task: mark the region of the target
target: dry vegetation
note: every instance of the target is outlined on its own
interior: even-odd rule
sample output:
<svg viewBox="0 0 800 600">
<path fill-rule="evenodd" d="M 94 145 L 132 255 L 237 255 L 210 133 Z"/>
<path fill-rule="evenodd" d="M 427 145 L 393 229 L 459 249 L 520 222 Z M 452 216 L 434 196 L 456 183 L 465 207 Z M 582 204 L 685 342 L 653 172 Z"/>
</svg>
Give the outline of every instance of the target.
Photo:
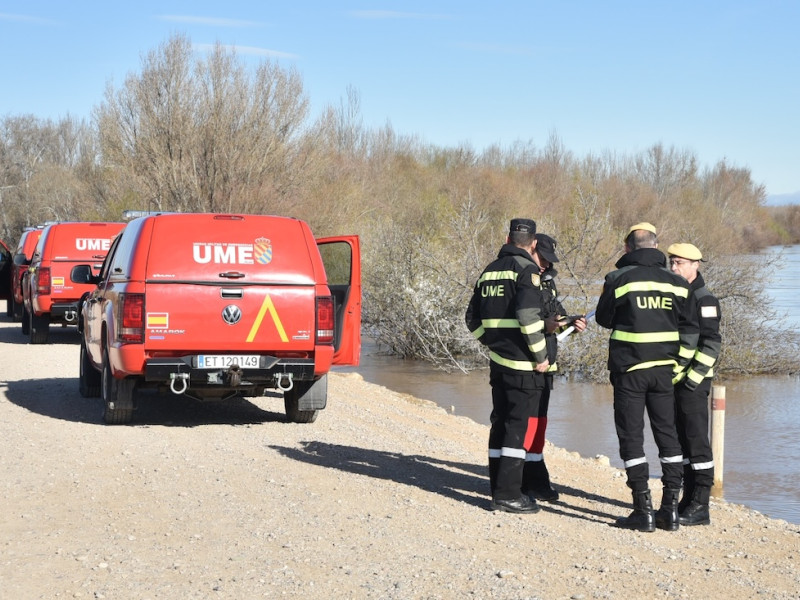
<svg viewBox="0 0 800 600">
<path fill-rule="evenodd" d="M 561 281 L 564 305 L 575 312 L 592 307 L 603 277 L 620 254 L 622 232 L 632 223 L 647 219 L 659 227 L 662 247 L 676 241 L 693 241 L 709 259 L 705 279 L 722 300 L 726 341 L 720 370 L 743 372 L 796 371 L 797 341 L 781 332 L 767 344 L 750 317 L 771 312 L 761 284 L 776 265 L 753 264 L 740 257 L 771 244 L 800 240 L 800 212 L 792 208 L 767 211 L 764 188 L 753 183 L 749 170 L 722 161 L 703 168 L 692 153 L 658 144 L 635 156 L 571 154 L 555 133 L 539 147 L 531 141 L 477 151 L 468 146 L 441 148 L 395 132 L 390 126 L 369 130 L 361 123 L 358 93 L 349 88 L 343 101 L 311 119 L 300 75 L 267 60 L 250 70 L 233 53 L 220 46 L 204 57 L 192 53 L 190 40 L 177 35 L 143 57 L 141 72 L 130 74 L 120 88 L 109 87 L 90 124 L 69 118 L 54 122 L 25 115 L 0 119 L 0 238 L 13 245 L 23 228 L 50 220 L 118 220 L 123 209 L 273 213 L 307 219 L 317 235 L 357 232 L 363 240 L 365 324 L 381 344 L 401 356 L 424 358 L 444 368 L 468 369 L 486 362 L 463 325 L 463 311 L 477 273 L 498 251 L 509 217 L 529 216 L 559 241 Z M 570 347 L 559 362 L 572 372 L 594 379 L 605 378 L 604 333 L 592 327 L 580 347 Z"/>
</svg>

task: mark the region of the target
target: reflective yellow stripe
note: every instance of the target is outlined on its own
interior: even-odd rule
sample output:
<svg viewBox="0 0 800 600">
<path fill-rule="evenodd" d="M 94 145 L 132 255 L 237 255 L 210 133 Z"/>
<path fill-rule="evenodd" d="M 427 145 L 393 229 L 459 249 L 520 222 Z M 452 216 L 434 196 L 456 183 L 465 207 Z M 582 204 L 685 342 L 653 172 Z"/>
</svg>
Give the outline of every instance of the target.
<svg viewBox="0 0 800 600">
<path fill-rule="evenodd" d="M 694 358 L 697 362 L 710 367 L 714 365 L 716 361 L 716 358 L 703 353 L 698 351 L 694 354 Z"/>
<path fill-rule="evenodd" d="M 688 379 L 698 384 L 701 383 L 704 378 L 704 376 L 693 369 L 688 372 L 687 379 Z"/>
<path fill-rule="evenodd" d="M 672 365 L 676 364 L 674 360 L 662 360 L 660 361 L 651 361 L 637 364 L 627 369 L 627 372 L 660 366 Z"/>
<path fill-rule="evenodd" d="M 671 293 L 684 298 L 688 298 L 688 289 L 683 287 L 672 285 L 673 284 L 651 281 L 634 281 L 615 289 L 615 297 L 618 298 L 630 292 L 653 292 Z"/>
<path fill-rule="evenodd" d="M 676 331 L 644 333 L 637 333 L 614 330 L 611 335 L 611 339 L 633 343 L 654 343 L 679 341 L 679 333 Z"/>
<path fill-rule="evenodd" d="M 516 281 L 518 276 L 516 272 L 512 270 L 507 271 L 496 271 L 486 272 L 482 274 L 478 281 L 478 285 L 486 281 L 509 280 Z"/>
<path fill-rule="evenodd" d="M 681 346 L 679 350 L 679 356 L 690 359 L 695 356 L 694 350 Z"/>
<path fill-rule="evenodd" d="M 544 339 L 540 340 L 542 341 L 535 344 L 529 344 L 529 348 L 530 350 L 534 355 L 539 352 L 543 351 L 546 347 L 546 342 Z"/>
<path fill-rule="evenodd" d="M 513 328 L 517 329 L 520 328 L 519 320 L 513 319 L 483 319 L 482 322 L 484 328 L 487 329 L 509 328 Z"/>
<path fill-rule="evenodd" d="M 246 340 L 246 342 L 253 342 L 266 313 L 269 312 L 278 331 L 281 341 L 285 342 L 289 341 L 274 305 L 268 293 L 264 300 L 254 323 Z"/>
<path fill-rule="evenodd" d="M 474 339 L 479 339 L 484 335 L 485 331 L 484 327 L 483 326 L 479 326 L 476 330 L 472 331 L 472 335 L 476 338 Z"/>
<path fill-rule="evenodd" d="M 557 362 L 553 364 L 549 366 L 551 367 L 548 368 L 548 372 L 553 372 L 557 370 L 558 368 Z"/>
<path fill-rule="evenodd" d="M 515 370 L 531 372 L 535 370 L 536 365 L 529 361 L 519 361 L 503 358 L 494 352 L 490 351 L 489 354 L 491 360 L 500 365 L 508 367 Z"/>
<path fill-rule="evenodd" d="M 521 330 L 523 334 L 529 334 L 544 330 L 544 321 L 537 321 L 533 323 L 525 326 L 521 326 Z"/>
</svg>

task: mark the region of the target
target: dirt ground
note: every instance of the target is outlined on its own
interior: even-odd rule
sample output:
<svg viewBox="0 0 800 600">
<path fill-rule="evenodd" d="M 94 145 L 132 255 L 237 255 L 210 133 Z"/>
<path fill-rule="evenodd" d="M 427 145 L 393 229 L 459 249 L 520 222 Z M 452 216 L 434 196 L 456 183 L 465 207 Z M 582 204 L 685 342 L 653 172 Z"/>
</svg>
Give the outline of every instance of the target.
<svg viewBox="0 0 800 600">
<path fill-rule="evenodd" d="M 530 516 L 488 511 L 486 455 L 488 428 L 426 402 L 367 383 L 355 374 L 332 374 L 328 405 L 314 425 L 284 423 L 282 400 L 270 397 L 221 405 L 199 405 L 176 398 L 143 394 L 132 425 L 111 427 L 101 423 L 99 401 L 82 398 L 78 392 L 78 349 L 75 329 L 54 329 L 50 345 L 28 345 L 19 325 L 0 316 L 0 424 L 3 446 L 0 468 L 0 596 L 14 600 L 44 598 L 171 599 L 328 598 L 422 599 L 755 598 L 800 598 L 800 528 L 740 506 L 713 501 L 711 526 L 641 534 L 612 527 L 615 518 L 630 512 L 624 474 L 602 457 L 586 459 L 548 444 L 545 455 L 561 499 Z M 659 482 L 653 481 L 654 498 L 660 498 Z"/>
</svg>

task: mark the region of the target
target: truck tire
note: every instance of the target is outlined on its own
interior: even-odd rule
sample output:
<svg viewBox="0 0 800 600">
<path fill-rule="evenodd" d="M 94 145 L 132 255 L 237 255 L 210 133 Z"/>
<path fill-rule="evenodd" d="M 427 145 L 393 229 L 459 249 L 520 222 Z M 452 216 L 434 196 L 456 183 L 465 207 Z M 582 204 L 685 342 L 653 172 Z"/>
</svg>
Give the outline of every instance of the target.
<svg viewBox="0 0 800 600">
<path fill-rule="evenodd" d="M 287 421 L 297 423 L 312 423 L 317 419 L 320 409 L 325 408 L 327 400 L 327 374 L 318 380 L 310 382 L 306 381 L 296 381 L 292 389 L 284 392 L 284 402 Z"/>
<path fill-rule="evenodd" d="M 80 347 L 79 387 L 79 391 L 82 397 L 89 398 L 101 397 L 101 388 L 102 378 L 101 373 L 96 370 L 89 359 L 83 339 L 81 340 Z"/>
<path fill-rule="evenodd" d="M 136 382 L 134 378 L 117 379 L 112 376 L 107 349 L 103 356 L 103 368 L 101 378 L 101 385 L 103 408 L 103 421 L 108 424 L 127 424 L 132 420 L 133 410 L 133 393 Z"/>
<path fill-rule="evenodd" d="M 30 326 L 29 331 L 31 344 L 47 344 L 49 337 L 50 316 L 47 312 L 41 316 L 37 316 L 31 312 L 30 315 Z"/>
<path fill-rule="evenodd" d="M 27 310 L 23 305 L 21 321 L 21 326 L 22 334 L 28 336 L 30 331 L 30 318 Z"/>
<path fill-rule="evenodd" d="M 9 301 L 12 306 L 12 322 L 20 322 L 22 318 L 23 312 L 23 305 L 16 302 L 12 295 L 12 297 Z"/>
</svg>

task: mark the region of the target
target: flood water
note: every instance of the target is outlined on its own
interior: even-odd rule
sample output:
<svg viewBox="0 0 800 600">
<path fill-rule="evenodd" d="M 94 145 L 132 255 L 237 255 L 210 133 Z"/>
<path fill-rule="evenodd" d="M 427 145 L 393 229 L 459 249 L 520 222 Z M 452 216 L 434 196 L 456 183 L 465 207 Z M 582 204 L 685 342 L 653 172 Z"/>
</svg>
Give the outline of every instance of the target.
<svg viewBox="0 0 800 600">
<path fill-rule="evenodd" d="M 726 398 L 725 427 L 725 453 L 723 457 L 723 487 L 714 493 L 729 502 L 746 505 L 772 517 L 800 524 L 800 468 L 797 437 L 800 432 L 800 377 L 769 376 L 730 381 L 715 381 L 715 385 L 724 385 Z M 467 374 L 439 372 L 422 362 L 401 360 L 381 355 L 377 347 L 365 341 L 361 365 L 350 370 L 360 373 L 365 380 L 401 392 L 433 401 L 445 409 L 488 425 L 491 402 L 487 371 Z M 622 468 L 613 420 L 612 389 L 610 385 L 567 382 L 557 378 L 551 399 L 547 437 L 554 445 L 590 458 L 599 454 L 609 457 L 612 465 Z M 769 252 L 783 252 L 785 264 L 771 291 L 778 312 L 786 312 L 793 327 L 800 331 L 800 245 L 786 248 L 770 248 Z M 650 460 L 651 476 L 660 476 L 656 447 L 646 426 L 646 452 Z"/>
</svg>

